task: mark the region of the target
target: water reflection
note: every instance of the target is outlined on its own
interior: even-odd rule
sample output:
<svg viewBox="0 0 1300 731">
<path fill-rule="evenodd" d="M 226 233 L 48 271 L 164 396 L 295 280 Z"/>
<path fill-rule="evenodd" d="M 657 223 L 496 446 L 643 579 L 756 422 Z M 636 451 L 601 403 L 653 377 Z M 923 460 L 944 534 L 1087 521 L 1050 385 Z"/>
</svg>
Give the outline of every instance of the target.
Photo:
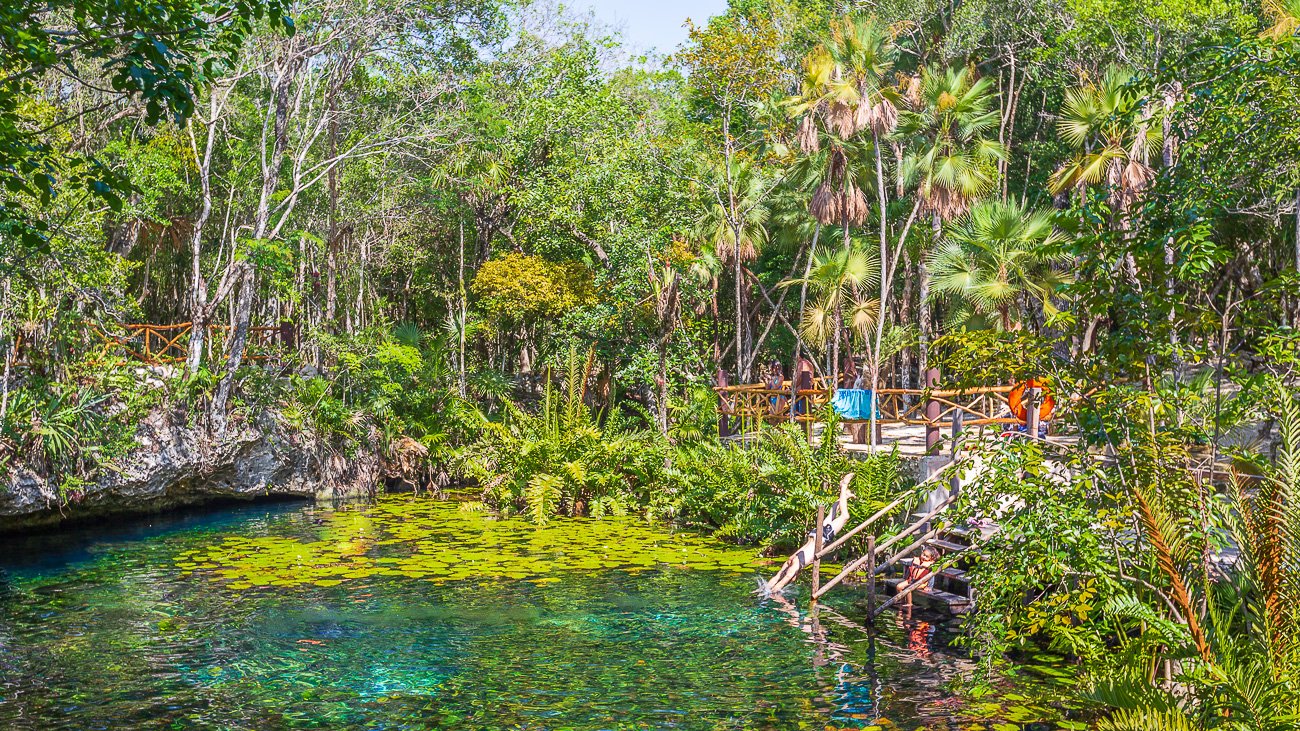
<svg viewBox="0 0 1300 731">
<path fill-rule="evenodd" d="M 573 521 L 545 530 L 462 512 L 452 505 L 404 496 L 339 511 L 302 506 L 261 508 L 85 543 L 65 557 L 12 572 L 0 611 L 0 728 L 443 729 L 766 729 L 864 727 L 886 718 L 905 729 L 929 722 L 918 709 L 947 695 L 942 686 L 960 659 L 945 650 L 942 635 L 926 628 L 911 647 L 912 626 L 883 625 L 875 639 L 862 630 L 850 590 L 809 616 L 805 599 L 780 597 L 755 602 L 753 554 L 636 522 Z"/>
</svg>

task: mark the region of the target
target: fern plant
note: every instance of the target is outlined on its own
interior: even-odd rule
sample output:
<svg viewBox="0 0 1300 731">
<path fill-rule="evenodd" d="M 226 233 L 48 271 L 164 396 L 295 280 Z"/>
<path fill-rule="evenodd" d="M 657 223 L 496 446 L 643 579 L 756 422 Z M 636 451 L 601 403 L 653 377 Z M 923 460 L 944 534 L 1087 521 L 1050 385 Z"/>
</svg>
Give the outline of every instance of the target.
<svg viewBox="0 0 1300 731">
<path fill-rule="evenodd" d="M 547 380 L 538 414 L 530 413 L 508 400 L 503 401 L 501 420 L 485 423 L 482 439 L 460 453 L 463 470 L 484 488 L 483 501 L 504 514 L 522 513 L 535 522 L 544 523 L 555 515 L 598 515 L 626 511 L 629 505 L 643 506 L 646 511 L 662 513 L 651 493 L 661 485 L 666 443 L 653 432 L 625 427 L 612 418 L 604 426 L 586 405 L 586 387 L 594 362 L 593 353 L 583 357 L 571 348 L 563 372 Z"/>
<path fill-rule="evenodd" d="M 1281 395 L 1282 440 L 1277 461 L 1254 482 L 1237 480 L 1229 494 L 1208 503 L 1215 526 L 1241 554 L 1236 564 L 1220 576 L 1208 577 L 1198 554 L 1204 547 L 1173 510 L 1139 489 L 1135 494 L 1143 532 L 1165 581 L 1159 591 L 1174 618 L 1172 629 L 1167 620 L 1150 623 L 1166 639 L 1166 657 L 1182 658 L 1176 686 L 1186 691 L 1176 695 L 1153 685 L 1147 672 L 1129 672 L 1096 685 L 1089 695 L 1113 710 L 1096 726 L 1103 731 L 1184 731 L 1195 729 L 1249 729 L 1253 731 L 1292 731 L 1300 727 L 1300 532 L 1300 402 L 1284 391 Z M 1129 605 L 1120 609 L 1145 622 L 1152 620 Z"/>
</svg>

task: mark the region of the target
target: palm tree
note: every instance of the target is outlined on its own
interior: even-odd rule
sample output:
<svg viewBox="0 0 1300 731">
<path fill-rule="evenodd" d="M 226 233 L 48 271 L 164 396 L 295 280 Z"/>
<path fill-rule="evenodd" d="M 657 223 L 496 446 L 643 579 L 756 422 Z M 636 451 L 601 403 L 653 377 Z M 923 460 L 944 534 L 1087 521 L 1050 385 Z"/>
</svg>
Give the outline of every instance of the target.
<svg viewBox="0 0 1300 731">
<path fill-rule="evenodd" d="M 901 176 L 914 186 L 922 209 L 931 215 L 934 245 L 938 245 L 942 235 L 943 223 L 965 213 L 974 202 L 994 190 L 997 184 L 998 165 L 1006 156 L 1005 148 L 989 135 L 999 123 L 1000 116 L 994 106 L 994 91 L 988 78 L 974 79 L 970 68 L 926 68 L 919 80 L 914 80 L 909 89 L 910 108 L 900 119 L 899 134 L 913 141 L 914 149 L 904 160 Z M 919 296 L 919 366 L 923 379 L 928 363 L 928 346 L 931 334 L 929 280 L 926 270 L 926 256 L 918 256 Z"/>
<path fill-rule="evenodd" d="M 1081 190 L 1104 183 L 1111 206 L 1118 212 L 1125 211 L 1138 194 L 1148 186 L 1153 176 L 1149 161 L 1162 140 L 1161 125 L 1151 123 L 1151 112 L 1143 97 L 1131 86 L 1133 71 L 1116 66 L 1110 66 L 1099 81 L 1067 90 L 1058 122 L 1058 131 L 1064 141 L 1076 150 L 1075 154 L 1054 173 L 1051 179 L 1051 192 L 1058 194 L 1072 188 Z"/>
<path fill-rule="evenodd" d="M 756 260 L 768 236 L 766 225 L 770 213 L 764 202 L 770 186 L 753 167 L 742 162 L 734 162 L 723 166 L 720 174 L 726 176 L 727 184 L 718 190 L 731 192 L 725 199 L 720 197 L 704 211 L 696 223 L 695 236 L 704 243 L 712 246 L 721 264 L 733 266 L 735 274 L 735 342 L 737 375 L 742 383 L 748 380 L 744 347 L 744 281 L 745 263 Z"/>
<path fill-rule="evenodd" d="M 1008 330 L 1017 324 L 1011 313 L 1022 296 L 1041 304 L 1045 312 L 1052 312 L 1051 296 L 1061 285 L 1070 281 L 1069 275 L 1056 267 L 1065 257 L 1055 246 L 1062 239 L 1054 227 L 1051 213 L 1047 211 L 1028 211 L 1024 203 L 992 201 L 978 203 L 951 229 L 945 242 L 931 254 L 927 263 L 931 279 L 930 289 L 935 297 L 950 297 L 960 300 L 981 316 L 996 314 L 1000 328 Z"/>
<path fill-rule="evenodd" d="M 797 139 L 805 155 L 818 156 L 824 172 L 810 202 L 809 210 L 821 225 L 842 227 L 844 250 L 850 249 L 850 228 L 864 226 L 870 213 L 864 186 L 873 173 L 864 163 L 874 157 L 876 184 L 880 199 L 881 240 L 881 262 L 887 261 L 885 194 L 881 140 L 896 128 L 898 91 L 888 82 L 898 53 L 888 29 L 873 17 L 855 14 L 832 24 L 830 38 L 804 58 L 804 76 L 800 94 L 791 104 L 792 115 L 801 116 Z M 866 145 L 857 139 L 863 129 L 871 132 L 870 157 Z M 838 351 L 840 322 L 833 323 L 834 351 Z M 832 379 L 837 375 L 838 357 L 832 364 Z M 881 300 L 886 297 L 883 278 Z"/>
<path fill-rule="evenodd" d="M 863 288 L 873 284 L 879 275 L 878 263 L 868 253 L 850 247 L 834 249 L 824 248 L 813 253 L 807 277 L 785 280 L 780 286 L 806 285 L 814 298 L 801 312 L 800 329 L 802 336 L 809 344 L 829 350 L 832 361 L 838 358 L 838 327 L 845 322 L 865 339 L 870 328 L 874 326 L 879 315 L 879 300 L 861 295 Z"/>
<path fill-rule="evenodd" d="M 1153 110 L 1132 85 L 1133 71 L 1111 65 L 1098 82 L 1081 85 L 1067 91 L 1058 122 L 1058 131 L 1065 142 L 1075 149 L 1075 154 L 1054 173 L 1050 182 L 1050 191 L 1057 195 L 1073 188 L 1081 192 L 1094 185 L 1104 185 L 1112 214 L 1111 225 L 1125 232 L 1128 228 L 1128 213 L 1132 204 L 1155 176 L 1148 162 L 1159 146 L 1163 135 L 1161 125 L 1152 123 Z M 1126 276 L 1135 286 L 1139 281 L 1135 258 L 1127 251 L 1122 259 Z"/>
</svg>

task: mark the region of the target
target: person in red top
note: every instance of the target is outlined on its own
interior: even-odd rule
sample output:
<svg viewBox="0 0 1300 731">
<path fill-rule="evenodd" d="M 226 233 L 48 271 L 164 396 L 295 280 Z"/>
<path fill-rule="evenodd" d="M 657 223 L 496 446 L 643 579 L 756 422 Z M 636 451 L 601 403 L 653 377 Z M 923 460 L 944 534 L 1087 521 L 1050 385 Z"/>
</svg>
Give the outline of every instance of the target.
<svg viewBox="0 0 1300 731">
<path fill-rule="evenodd" d="M 939 557 L 938 551 L 933 547 L 927 546 L 916 560 L 909 564 L 904 575 L 904 583 L 900 588 L 905 589 L 932 576 L 933 566 Z M 900 601 L 906 605 L 910 605 L 913 601 L 910 593 Z M 927 591 L 931 582 L 931 578 L 920 591 Z"/>
</svg>

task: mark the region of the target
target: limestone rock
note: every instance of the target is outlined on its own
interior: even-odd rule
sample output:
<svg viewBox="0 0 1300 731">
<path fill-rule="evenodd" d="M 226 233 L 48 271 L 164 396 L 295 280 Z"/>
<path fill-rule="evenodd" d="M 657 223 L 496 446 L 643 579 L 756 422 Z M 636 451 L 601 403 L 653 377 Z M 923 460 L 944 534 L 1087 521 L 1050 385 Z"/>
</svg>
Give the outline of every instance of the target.
<svg viewBox="0 0 1300 731">
<path fill-rule="evenodd" d="M 142 513 L 224 499 L 295 496 L 328 500 L 372 494 L 382 480 L 380 459 L 373 450 L 363 450 L 354 455 L 343 455 L 310 433 L 296 430 L 267 416 L 252 423 L 234 423 L 220 439 L 204 428 L 187 423 L 182 413 L 153 412 L 138 426 L 136 449 L 116 463 L 118 471 L 104 470 L 100 478 L 61 506 L 56 482 L 20 465 L 0 477 L 0 532 L 115 514 Z"/>
</svg>

